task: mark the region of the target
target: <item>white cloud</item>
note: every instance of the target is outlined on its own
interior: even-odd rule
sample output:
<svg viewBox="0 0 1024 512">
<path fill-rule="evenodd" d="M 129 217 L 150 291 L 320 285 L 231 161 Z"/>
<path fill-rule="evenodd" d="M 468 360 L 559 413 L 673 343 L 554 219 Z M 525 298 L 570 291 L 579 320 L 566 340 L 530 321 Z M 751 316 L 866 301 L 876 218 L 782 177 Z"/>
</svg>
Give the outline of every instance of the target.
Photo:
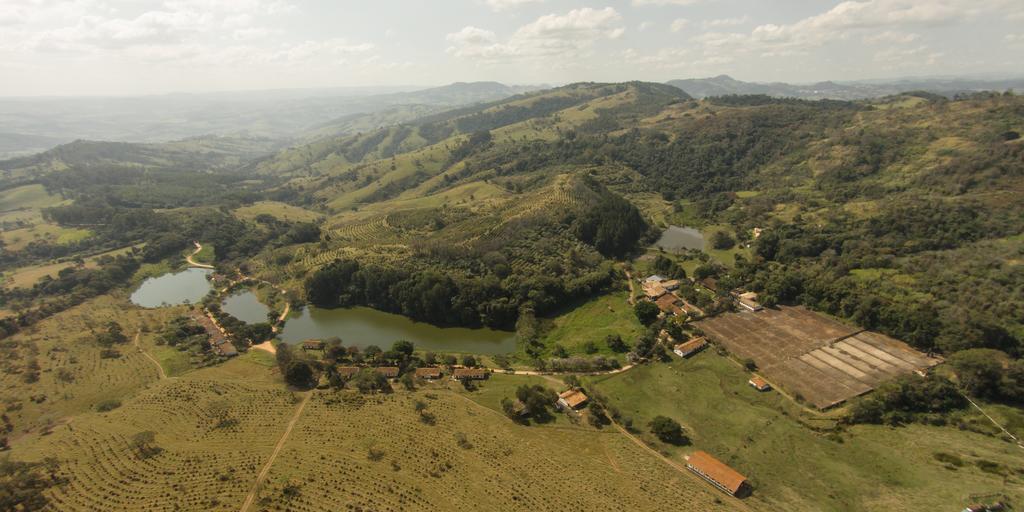
<svg viewBox="0 0 1024 512">
<path fill-rule="evenodd" d="M 916 41 L 920 36 L 915 33 L 907 33 L 896 31 L 886 31 L 867 35 L 863 39 L 866 43 L 880 43 L 907 44 Z"/>
<path fill-rule="evenodd" d="M 489 6 L 494 10 L 499 12 L 516 8 L 526 4 L 543 2 L 545 0 L 486 0 L 487 5 Z"/>
<path fill-rule="evenodd" d="M 670 27 L 671 32 L 679 32 L 689 25 L 689 20 L 684 18 L 677 18 L 671 22 Z"/>
<path fill-rule="evenodd" d="M 551 14 L 542 16 L 530 23 L 521 27 L 505 42 L 499 42 L 495 32 L 468 26 L 455 33 L 448 34 L 445 39 L 454 44 L 446 50 L 452 55 L 465 58 L 474 58 L 491 61 L 501 58 L 516 58 L 565 57 L 576 55 L 601 40 L 616 39 L 624 34 L 625 29 L 618 25 L 621 20 L 620 14 L 611 7 L 602 9 L 584 8 L 572 10 L 563 15 Z"/>
<path fill-rule="evenodd" d="M 632 6 L 688 6 L 697 4 L 709 0 L 632 0 Z"/>
<path fill-rule="evenodd" d="M 740 17 L 707 20 L 702 22 L 702 26 L 706 29 L 713 28 L 732 27 L 742 25 L 750 22 L 751 18 L 745 15 Z"/>
</svg>

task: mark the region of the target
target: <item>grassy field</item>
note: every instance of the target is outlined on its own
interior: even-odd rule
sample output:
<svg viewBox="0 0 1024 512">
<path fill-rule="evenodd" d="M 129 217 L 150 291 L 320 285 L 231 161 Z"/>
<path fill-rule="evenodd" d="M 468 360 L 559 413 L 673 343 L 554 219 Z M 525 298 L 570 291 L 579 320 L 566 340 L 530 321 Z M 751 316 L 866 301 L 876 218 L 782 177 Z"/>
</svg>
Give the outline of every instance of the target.
<svg viewBox="0 0 1024 512">
<path fill-rule="evenodd" d="M 54 206 L 64 201 L 60 196 L 50 195 L 41 184 L 34 184 L 32 185 L 26 185 L 2 191 L 0 191 L 0 212 L 5 212 L 13 210 L 32 209 L 44 208 Z"/>
<path fill-rule="evenodd" d="M 49 263 L 18 268 L 4 275 L 4 285 L 12 287 L 30 287 L 36 283 L 39 279 L 45 276 L 56 277 L 60 271 L 73 266 L 75 262 L 69 261 Z M 103 256 L 114 256 L 127 253 L 131 250 L 131 247 L 127 247 L 110 251 L 90 257 L 84 259 L 85 263 L 85 267 L 90 268 L 95 267 L 98 259 Z"/>
<path fill-rule="evenodd" d="M 949 427 L 910 426 L 901 428 L 858 425 L 840 433 L 829 433 L 834 424 L 831 419 L 816 419 L 776 392 L 758 393 L 747 385 L 748 374 L 730 361 L 708 350 L 690 359 L 636 368 L 618 376 L 591 379 L 589 385 L 599 390 L 642 431 L 654 415 L 668 415 L 683 424 L 692 439 L 693 447 L 678 447 L 662 444 L 646 433 L 643 437 L 675 458 L 693 449 L 706 450 L 748 476 L 756 489 L 748 502 L 771 510 L 844 511 L 875 510 L 958 510 L 970 501 L 969 495 L 1002 492 L 1018 500 L 1024 497 L 1023 465 L 1019 449 L 996 438 Z M 953 466 L 935 459 L 939 453 L 954 455 L 962 461 L 962 467 Z M 982 471 L 977 465 L 993 461 L 1006 476 Z"/>
<path fill-rule="evenodd" d="M 542 323 L 545 333 L 542 339 L 546 346 L 552 347 L 556 344 L 563 346 L 569 352 L 575 354 L 583 354 L 585 342 L 593 341 L 599 349 L 597 353 L 610 356 L 617 356 L 606 346 L 605 339 L 608 335 L 619 334 L 628 345 L 643 333 L 643 327 L 637 319 L 632 306 L 627 302 L 628 291 L 620 291 L 593 298 L 552 318 L 544 319 Z"/>
<path fill-rule="evenodd" d="M 315 212 L 299 207 L 276 201 L 260 201 L 250 205 L 238 208 L 234 210 L 235 217 L 245 220 L 254 220 L 258 215 L 267 214 L 272 216 L 279 220 L 294 222 L 314 222 L 319 220 L 323 217 Z"/>
<path fill-rule="evenodd" d="M 0 237 L 3 241 L 7 250 L 16 251 L 23 249 L 30 243 L 34 241 L 44 241 L 59 244 L 66 244 L 76 242 L 91 236 L 92 232 L 86 229 L 68 228 L 49 223 L 43 223 L 32 226 L 8 231 L 0 233 Z"/>
<path fill-rule="evenodd" d="M 204 243 L 200 251 L 193 256 L 193 260 L 198 263 L 211 264 L 215 261 L 215 248 L 212 244 Z M 189 248 L 186 254 L 191 254 L 194 250 L 194 248 Z"/>
</svg>

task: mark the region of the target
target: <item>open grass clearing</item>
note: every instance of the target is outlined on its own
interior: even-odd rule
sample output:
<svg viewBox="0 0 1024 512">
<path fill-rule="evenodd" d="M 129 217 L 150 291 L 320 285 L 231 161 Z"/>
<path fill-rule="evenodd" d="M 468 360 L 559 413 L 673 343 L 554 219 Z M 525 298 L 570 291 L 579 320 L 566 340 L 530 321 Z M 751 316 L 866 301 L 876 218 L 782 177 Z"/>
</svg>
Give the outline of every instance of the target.
<svg viewBox="0 0 1024 512">
<path fill-rule="evenodd" d="M 61 270 L 75 266 L 74 261 L 63 261 L 61 262 L 49 263 L 18 268 L 4 275 L 4 285 L 12 287 L 31 287 L 41 278 L 45 276 L 56 278 L 58 274 Z M 115 256 L 125 254 L 131 251 L 132 247 L 124 247 L 126 248 L 117 249 L 83 259 L 85 268 L 93 268 L 97 266 L 97 260 L 104 256 Z"/>
<path fill-rule="evenodd" d="M 553 317 L 542 319 L 543 342 L 549 349 L 558 344 L 565 348 L 570 354 L 585 355 L 584 345 L 591 341 L 597 348 L 596 354 L 611 356 L 622 356 L 610 350 L 605 342 L 607 335 L 619 335 L 628 344 L 632 344 L 643 332 L 643 327 L 637 319 L 633 308 L 628 302 L 628 291 L 617 291 L 599 296 L 568 307 L 567 310 Z"/>
<path fill-rule="evenodd" d="M 260 201 L 252 204 L 235 209 L 234 212 L 235 216 L 244 220 L 254 220 L 261 215 L 269 215 L 281 221 L 296 222 L 317 222 L 323 217 L 320 214 L 303 208 L 276 201 Z"/>
<path fill-rule="evenodd" d="M 8 231 L 0 232 L 0 237 L 3 241 L 6 249 L 12 251 L 19 251 L 25 248 L 31 242 L 38 241 L 62 245 L 80 241 L 92 235 L 91 230 L 75 228 L 68 228 L 49 223 L 43 223 L 32 226 Z"/>
<path fill-rule="evenodd" d="M 65 201 L 60 196 L 49 194 L 41 184 L 31 184 L 0 191 L 0 212 L 5 212 L 13 210 L 33 209 L 37 209 L 55 206 Z"/>
</svg>

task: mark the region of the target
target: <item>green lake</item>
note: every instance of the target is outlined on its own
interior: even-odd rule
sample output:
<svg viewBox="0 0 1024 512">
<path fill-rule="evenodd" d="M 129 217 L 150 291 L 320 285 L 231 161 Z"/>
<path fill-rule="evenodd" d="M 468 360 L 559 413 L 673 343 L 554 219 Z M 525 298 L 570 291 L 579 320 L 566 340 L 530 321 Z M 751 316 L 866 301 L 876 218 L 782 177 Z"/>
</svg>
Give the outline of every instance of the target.
<svg viewBox="0 0 1024 512">
<path fill-rule="evenodd" d="M 134 304 L 149 308 L 199 302 L 210 290 L 211 286 L 206 276 L 212 272 L 208 269 L 191 268 L 177 273 L 169 273 L 156 277 L 146 279 L 132 295 L 130 299 Z"/>
<path fill-rule="evenodd" d="M 686 249 L 704 250 L 704 240 L 703 236 L 699 230 L 689 227 L 669 226 L 662 234 L 660 238 L 655 244 L 658 247 L 670 252 L 680 252 Z"/>
<path fill-rule="evenodd" d="M 460 352 L 492 355 L 513 352 L 516 346 L 514 333 L 483 328 L 477 329 L 450 327 L 444 328 L 421 322 L 415 322 L 404 316 L 383 312 L 366 307 L 326 309 L 310 306 L 289 318 L 280 336 L 284 342 L 295 343 L 308 339 L 323 339 L 336 336 L 342 339 L 344 345 L 364 347 L 374 344 L 386 350 L 396 340 L 407 340 L 413 342 L 417 349 L 436 352 Z"/>
<path fill-rule="evenodd" d="M 270 310 L 267 306 L 260 302 L 255 294 L 250 290 L 242 290 L 229 295 L 222 303 L 222 310 L 244 322 L 251 324 L 259 323 L 268 321 L 267 314 Z"/>
</svg>

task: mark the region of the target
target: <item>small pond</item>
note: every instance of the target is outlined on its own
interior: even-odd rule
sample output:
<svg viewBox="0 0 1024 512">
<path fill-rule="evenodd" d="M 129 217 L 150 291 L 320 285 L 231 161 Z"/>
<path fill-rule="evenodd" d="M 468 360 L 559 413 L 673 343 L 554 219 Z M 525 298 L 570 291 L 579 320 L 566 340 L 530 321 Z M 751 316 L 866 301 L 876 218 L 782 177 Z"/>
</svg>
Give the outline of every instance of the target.
<svg viewBox="0 0 1024 512">
<path fill-rule="evenodd" d="M 658 247 L 670 252 L 680 252 L 687 249 L 703 250 L 704 246 L 704 238 L 700 231 L 694 228 L 674 226 L 669 226 L 662 234 L 660 238 L 655 244 Z"/>
<path fill-rule="evenodd" d="M 213 270 L 196 268 L 190 268 L 181 272 L 164 274 L 158 277 L 147 278 L 131 296 L 130 300 L 137 305 L 149 308 L 199 302 L 210 290 L 211 286 L 206 277 Z"/>
<path fill-rule="evenodd" d="M 363 307 L 349 308 L 325 309 L 310 306 L 303 309 L 300 313 L 289 318 L 280 337 L 284 342 L 295 343 L 308 339 L 323 339 L 336 336 L 342 339 L 344 345 L 364 347 L 373 344 L 387 350 L 396 340 L 407 340 L 413 342 L 419 350 L 439 352 L 464 352 L 480 354 L 497 354 L 513 352 L 516 346 L 514 333 L 483 328 L 477 329 L 447 327 L 443 328 L 420 322 L 415 322 L 406 317 Z"/>
<path fill-rule="evenodd" d="M 260 302 L 256 295 L 253 291 L 246 289 L 242 289 L 228 296 L 222 303 L 222 310 L 244 322 L 251 324 L 264 322 L 268 322 L 267 315 L 270 310 L 267 306 Z"/>
</svg>

